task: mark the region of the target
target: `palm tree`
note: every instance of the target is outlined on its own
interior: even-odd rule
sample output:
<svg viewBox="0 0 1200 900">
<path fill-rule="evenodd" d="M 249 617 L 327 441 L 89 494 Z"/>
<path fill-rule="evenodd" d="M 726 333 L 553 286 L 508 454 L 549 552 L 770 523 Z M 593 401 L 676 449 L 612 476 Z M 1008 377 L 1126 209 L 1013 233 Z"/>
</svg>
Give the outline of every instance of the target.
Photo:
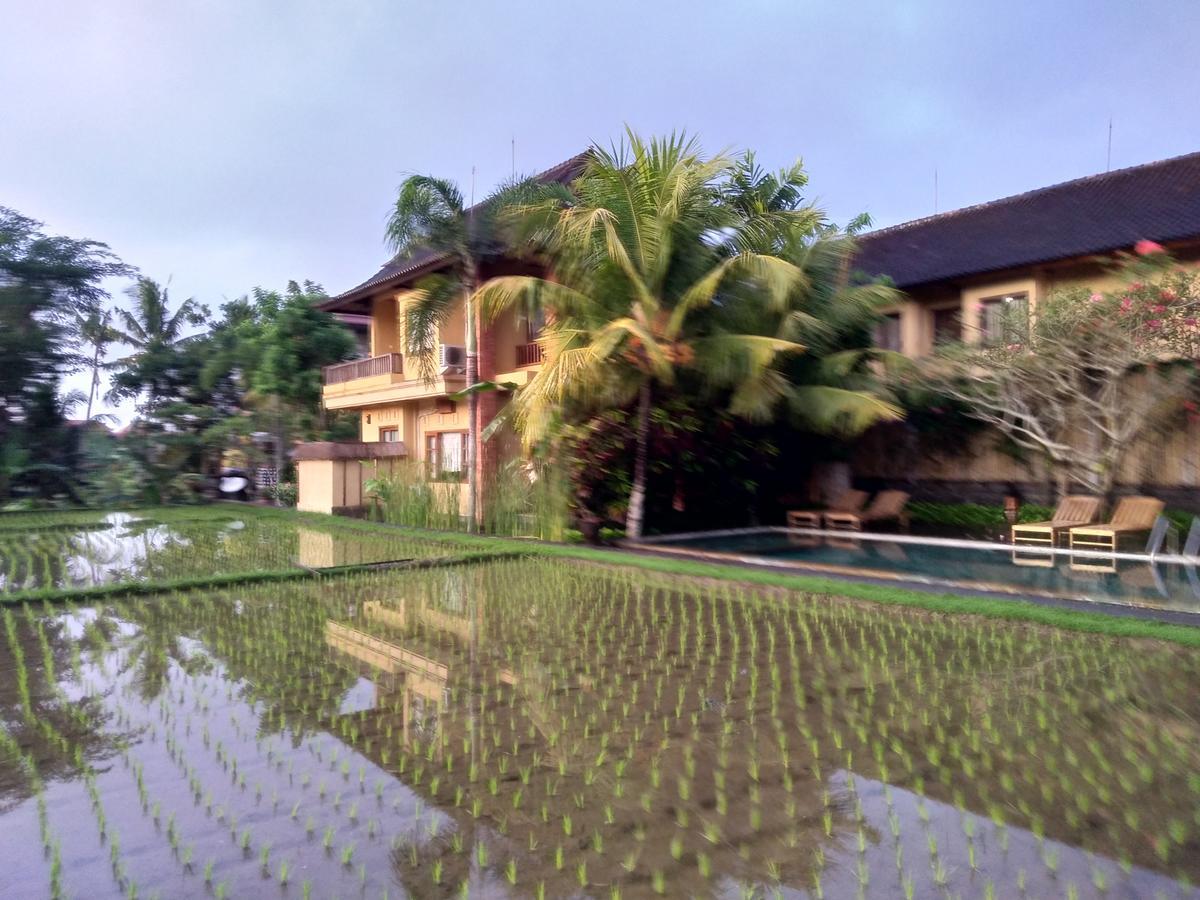
<svg viewBox="0 0 1200 900">
<path fill-rule="evenodd" d="M 459 188 L 450 180 L 424 175 L 412 175 L 401 184 L 386 227 L 386 239 L 398 258 L 425 252 L 442 259 L 446 263 L 440 271 L 419 281 L 415 287 L 399 296 L 406 305 L 404 349 L 418 362 L 424 378 L 432 380 L 440 328 L 462 303 L 465 308 L 465 347 L 470 459 L 467 484 L 468 497 L 467 514 L 470 529 L 476 525 L 478 488 L 475 456 L 479 445 L 478 396 L 477 312 L 473 299 L 480 283 L 481 262 L 500 251 L 502 243 L 497 226 L 497 213 L 517 202 L 563 195 L 561 186 L 522 179 L 503 186 L 482 203 L 468 207 Z"/>
<path fill-rule="evenodd" d="M 554 280 L 512 275 L 491 280 L 478 290 L 479 301 L 489 315 L 531 298 L 548 306 L 553 317 L 541 336 L 546 364 L 516 398 L 516 420 L 527 447 L 545 437 L 564 402 L 577 402 L 593 408 L 636 403 L 635 458 L 626 530 L 631 539 L 642 536 L 651 413 L 656 391 L 673 387 L 682 372 L 699 382 L 707 392 L 728 391 L 731 410 L 751 420 L 767 419 L 786 392 L 786 380 L 774 367 L 780 358 L 802 351 L 802 345 L 763 323 L 786 316 L 791 295 L 802 283 L 803 271 L 778 255 L 738 244 L 747 218 L 721 196 L 737 164 L 725 154 L 705 159 L 695 140 L 682 135 L 646 141 L 629 130 L 626 141 L 611 151 L 596 149 L 573 187 L 575 202 L 529 204 L 513 210 L 520 234 L 542 247 L 552 263 Z M 812 217 L 805 211 L 780 212 L 776 220 L 798 226 Z M 754 315 L 742 315 L 744 302 L 753 306 Z"/>
<path fill-rule="evenodd" d="M 884 396 L 888 393 L 877 376 L 877 369 L 897 364 L 893 354 L 868 349 L 872 329 L 883 309 L 896 303 L 900 293 L 880 281 L 857 283 L 849 277 L 857 233 L 870 225 L 870 217 L 861 214 L 842 229 L 829 223 L 822 211 L 802 199 L 807 178 L 801 162 L 772 174 L 759 167 L 749 151 L 736 162 L 721 199 L 736 210 L 742 224 L 730 235 L 731 252 L 751 251 L 775 254 L 795 265 L 800 274 L 798 287 L 792 291 L 782 317 L 762 325 L 805 345 L 806 353 L 789 357 L 782 369 L 788 383 L 782 388 L 792 423 L 817 433 L 852 437 L 877 422 L 902 418 L 901 409 Z M 767 311 L 753 303 L 730 306 L 728 311 L 758 316 Z"/>
<path fill-rule="evenodd" d="M 112 326 L 112 311 L 92 304 L 82 313 L 75 313 L 75 324 L 76 332 L 81 342 L 90 352 L 90 359 L 88 363 L 92 373 L 91 383 L 88 392 L 85 419 L 91 421 L 93 404 L 98 391 L 103 358 L 108 345 L 118 339 L 117 333 Z"/>
<path fill-rule="evenodd" d="M 405 330 L 406 349 L 416 357 L 426 378 L 432 378 L 432 359 L 436 351 L 439 326 L 458 302 L 465 303 L 465 327 L 466 381 L 469 388 L 478 381 L 478 362 L 474 313 L 471 298 L 478 285 L 480 256 L 472 225 L 472 211 L 466 207 L 461 191 L 450 180 L 414 174 L 402 182 L 386 228 L 386 238 L 397 256 L 411 255 L 423 250 L 447 257 L 450 265 L 442 272 L 422 280 L 418 287 L 402 298 L 411 304 Z M 473 529 L 476 521 L 477 480 L 475 458 L 478 436 L 476 395 L 473 391 L 468 397 L 468 441 L 471 457 L 468 467 L 467 489 L 468 493 L 467 514 L 468 526 Z"/>
<path fill-rule="evenodd" d="M 170 368 L 177 358 L 179 350 L 178 345 L 185 337 L 187 327 L 203 324 L 207 311 L 193 298 L 187 298 L 172 314 L 167 287 L 148 278 L 139 277 L 126 293 L 133 305 L 132 311 L 116 309 L 118 325 L 113 327 L 113 339 L 134 348 L 135 352 L 113 363 L 118 372 L 110 396 L 144 396 L 143 409 L 148 418 L 153 418 L 166 387 Z"/>
</svg>

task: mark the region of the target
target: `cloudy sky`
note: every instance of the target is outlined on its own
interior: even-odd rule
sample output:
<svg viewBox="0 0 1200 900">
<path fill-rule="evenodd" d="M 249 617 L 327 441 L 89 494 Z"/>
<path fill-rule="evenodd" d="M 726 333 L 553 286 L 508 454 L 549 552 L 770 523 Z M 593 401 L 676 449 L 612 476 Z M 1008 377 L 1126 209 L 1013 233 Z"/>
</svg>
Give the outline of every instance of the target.
<svg viewBox="0 0 1200 900">
<path fill-rule="evenodd" d="M 397 183 L 409 172 L 429 172 L 457 179 L 469 193 L 474 166 L 477 196 L 511 173 L 513 141 L 520 173 L 544 169 L 595 142 L 609 144 L 627 124 L 647 134 L 682 128 L 700 135 L 707 149 L 753 148 L 770 167 L 803 157 L 811 174 L 811 192 L 838 222 L 866 210 L 880 227 L 934 212 L 934 169 L 941 211 L 1104 170 L 1111 121 L 1113 169 L 1200 149 L 1199 3 L 1194 0 L 1131 3 L 1108 0 L 890 0 L 857 2 L 648 0 L 578 3 L 573 0 L 390 0 L 108 0 L 0 1 L 0 202 L 46 223 L 48 231 L 106 241 L 128 263 L 213 307 L 250 289 L 309 277 L 336 293 L 367 277 L 386 256 L 381 227 Z"/>
</svg>

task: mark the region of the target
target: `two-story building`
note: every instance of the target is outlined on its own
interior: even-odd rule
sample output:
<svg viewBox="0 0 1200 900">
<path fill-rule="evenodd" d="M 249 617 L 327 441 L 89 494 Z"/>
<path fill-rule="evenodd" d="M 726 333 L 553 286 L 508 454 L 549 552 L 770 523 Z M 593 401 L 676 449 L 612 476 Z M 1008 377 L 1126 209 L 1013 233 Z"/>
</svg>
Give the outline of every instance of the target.
<svg viewBox="0 0 1200 900">
<path fill-rule="evenodd" d="M 1059 289 L 1080 285 L 1103 291 L 1118 286 L 1112 267 L 1117 252 L 1130 252 L 1139 239 L 1155 240 L 1186 265 L 1200 262 L 1200 152 L 1076 180 L 882 229 L 862 237 L 856 267 L 870 275 L 888 275 L 907 297 L 902 304 L 889 311 L 875 333 L 878 346 L 917 357 L 931 353 L 940 341 L 1001 341 L 1007 304 L 1025 304 L 1036 314 L 1037 302 Z M 1040 495 L 1048 481 L 1038 464 L 1022 462 L 998 448 L 994 435 L 980 433 L 965 445 L 932 446 L 908 425 L 875 428 L 859 443 L 853 464 L 853 476 L 868 485 L 891 484 L 905 487 L 921 498 L 995 500 L 1009 483 L 1025 483 L 1027 495 Z M 1176 428 L 1147 436 L 1119 476 L 1120 484 L 1144 487 L 1169 500 L 1195 507 L 1200 498 L 1200 428 L 1181 419 Z"/>
<path fill-rule="evenodd" d="M 914 356 L 929 354 L 941 340 L 997 340 L 1006 305 L 1025 304 L 1032 309 L 1053 291 L 1078 284 L 1102 291 L 1117 284 L 1111 266 L 1117 253 L 1130 251 L 1139 239 L 1155 240 L 1188 265 L 1200 262 L 1200 152 L 1084 178 L 883 229 L 863 236 L 855 267 L 870 275 L 888 275 L 906 298 L 881 321 L 875 340 L 880 346 Z M 323 399 L 326 408 L 358 411 L 361 421 L 359 443 L 305 445 L 297 449 L 301 509 L 328 512 L 356 510 L 364 505 L 363 481 L 400 460 L 420 461 L 464 510 L 466 465 L 474 464 L 481 476 L 503 456 L 516 452 L 514 444 L 495 440 L 468 448 L 467 402 L 454 396 L 465 387 L 465 319 L 461 311 L 442 326 L 435 379 L 426 379 L 404 347 L 404 293 L 448 263 L 444 257 L 428 252 L 391 260 L 367 280 L 323 304 L 328 311 L 369 321 L 369 356 L 325 369 Z M 874 428 L 857 443 L 851 475 L 866 486 L 900 485 L 919 498 L 995 501 L 1017 482 L 1030 500 L 1049 493 L 1050 480 L 1037 461 L 1017 459 L 986 431 L 944 447 L 905 423 Z M 1151 491 L 1173 503 L 1200 509 L 1200 426 L 1182 421 L 1169 431 L 1149 435 L 1127 461 L 1118 484 Z M 478 322 L 479 378 L 499 383 L 526 384 L 540 366 L 539 324 L 511 311 L 495 322 Z M 484 263 L 481 278 L 510 274 L 544 274 L 535 264 L 497 257 Z M 483 393 L 477 405 L 481 432 L 508 399 L 503 393 Z M 540 179 L 569 182 L 582 170 L 583 154 L 542 173 Z"/>
<path fill-rule="evenodd" d="M 310 443 L 296 448 L 300 510 L 348 513 L 364 506 L 363 482 L 403 460 L 420 461 L 439 489 L 458 495 L 459 511 L 465 514 L 467 466 L 475 465 L 481 482 L 500 457 L 516 451 L 512 442 L 499 438 L 468 447 L 468 402 L 455 396 L 466 387 L 466 311 L 463 306 L 440 327 L 436 365 L 431 379 L 405 345 L 406 293 L 449 264 L 446 256 L 428 250 L 391 260 L 363 282 L 321 305 L 334 314 L 362 316 L 369 320 L 369 356 L 325 368 L 322 402 L 327 409 L 356 411 L 361 419 L 359 443 Z M 476 320 L 479 380 L 519 386 L 527 383 L 542 363 L 542 350 L 536 341 L 541 322 L 511 310 L 493 321 Z M 544 275 L 538 264 L 499 257 L 482 262 L 480 279 L 513 274 Z M 586 157 L 583 153 L 536 176 L 541 181 L 570 182 L 580 173 Z M 509 399 L 505 393 L 477 394 L 480 433 Z"/>
</svg>

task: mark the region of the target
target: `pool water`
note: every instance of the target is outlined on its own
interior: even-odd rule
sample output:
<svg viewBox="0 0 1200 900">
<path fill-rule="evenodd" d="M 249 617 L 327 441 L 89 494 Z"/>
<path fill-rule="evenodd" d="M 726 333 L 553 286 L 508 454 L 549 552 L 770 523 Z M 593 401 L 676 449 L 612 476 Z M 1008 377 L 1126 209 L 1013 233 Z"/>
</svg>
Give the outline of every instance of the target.
<svg viewBox="0 0 1200 900">
<path fill-rule="evenodd" d="M 657 538 L 647 544 L 652 548 L 762 558 L 763 562 L 782 563 L 852 574 L 948 583 L 970 588 L 1200 612 L 1200 575 L 1196 566 L 1175 562 L 1052 553 L 1000 544 L 969 547 L 908 539 L 890 540 L 885 536 L 858 538 L 852 535 L 765 528 L 744 531 Z"/>
</svg>

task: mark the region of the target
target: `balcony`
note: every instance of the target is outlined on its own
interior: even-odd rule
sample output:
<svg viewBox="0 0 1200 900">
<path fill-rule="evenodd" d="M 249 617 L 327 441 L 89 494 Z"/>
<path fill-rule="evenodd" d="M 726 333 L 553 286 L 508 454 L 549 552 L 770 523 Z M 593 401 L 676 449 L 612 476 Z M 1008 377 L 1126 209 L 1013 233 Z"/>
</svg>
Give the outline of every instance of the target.
<svg viewBox="0 0 1200 900">
<path fill-rule="evenodd" d="M 443 365 L 431 380 L 423 376 L 420 368 L 411 357 L 406 361 L 403 354 L 394 352 L 324 367 L 322 397 L 325 409 L 368 409 L 372 407 L 412 400 L 443 396 L 462 390 L 465 385 L 464 368 L 460 365 Z M 443 352 L 438 360 L 444 362 L 454 356 Z M 461 348 L 447 347 L 443 351 L 458 349 L 461 354 Z"/>
<path fill-rule="evenodd" d="M 544 356 L 543 350 L 540 344 L 536 342 L 530 342 L 516 347 L 516 365 L 519 368 L 542 364 Z"/>
<path fill-rule="evenodd" d="M 362 378 L 403 373 L 403 355 L 398 353 L 388 353 L 383 355 L 327 366 L 323 370 L 323 384 L 328 385 L 336 385 Z"/>
</svg>

